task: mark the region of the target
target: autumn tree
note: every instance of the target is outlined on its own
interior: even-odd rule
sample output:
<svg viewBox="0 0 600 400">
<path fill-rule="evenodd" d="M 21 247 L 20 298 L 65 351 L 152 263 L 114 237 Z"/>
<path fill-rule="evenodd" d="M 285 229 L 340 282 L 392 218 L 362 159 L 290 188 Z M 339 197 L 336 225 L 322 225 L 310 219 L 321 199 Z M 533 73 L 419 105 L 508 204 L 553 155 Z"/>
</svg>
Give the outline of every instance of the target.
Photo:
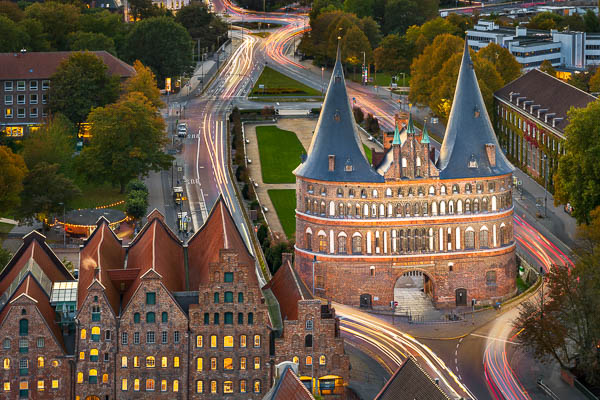
<svg viewBox="0 0 600 400">
<path fill-rule="evenodd" d="M 595 72 L 590 79 L 589 84 L 589 91 L 595 93 L 600 92 L 600 68 L 597 68 Z"/>
<path fill-rule="evenodd" d="M 154 106 L 142 93 L 132 92 L 123 97 L 116 103 L 94 109 L 90 114 L 88 120 L 91 125 L 91 133 L 92 137 L 89 145 L 83 149 L 79 166 L 79 171 L 90 180 L 100 182 L 108 181 L 120 186 L 122 193 L 126 185 L 131 179 L 146 175 L 150 171 L 158 171 L 168 168 L 171 164 L 173 158 L 163 152 L 163 147 L 167 141 L 164 122 Z"/>
<path fill-rule="evenodd" d="M 160 91 L 157 86 L 156 79 L 153 72 L 149 68 L 144 66 L 139 60 L 136 60 L 133 65 L 136 71 L 136 74 L 126 80 L 124 84 L 124 89 L 126 93 L 138 92 L 143 93 L 154 107 L 159 108 L 163 107 L 164 105 L 160 98 Z"/>
<path fill-rule="evenodd" d="M 540 66 L 540 70 L 554 77 L 556 77 L 556 71 L 549 60 L 544 60 Z"/>
<path fill-rule="evenodd" d="M 27 168 L 22 156 L 18 154 L 13 153 L 12 150 L 5 146 L 0 146 L 0 211 L 5 212 L 13 210 L 20 205 L 20 195 L 23 190 L 23 180 L 27 172 Z"/>
<path fill-rule="evenodd" d="M 405 40 L 412 49 L 411 55 L 415 55 L 416 56 L 422 53 L 426 46 L 432 43 L 436 37 L 442 34 L 447 34 L 459 36 L 461 32 L 459 27 L 454 25 L 444 18 L 439 17 L 425 22 L 422 26 L 413 25 L 408 28 L 405 35 Z"/>
<path fill-rule="evenodd" d="M 23 142 L 23 156 L 27 166 L 31 170 L 41 163 L 56 164 L 60 166 L 59 170 L 63 173 L 67 173 L 71 170 L 72 160 L 75 145 L 74 140 L 74 130 L 72 124 L 66 117 L 61 114 L 57 114 L 37 131 L 29 133 Z"/>
<path fill-rule="evenodd" d="M 533 29 L 547 30 L 556 29 L 562 21 L 562 17 L 556 13 L 550 12 L 542 12 L 532 17 L 527 25 L 528 28 Z"/>
<path fill-rule="evenodd" d="M 353 26 L 344 36 L 342 40 L 341 46 L 342 58 L 345 60 L 352 58 L 358 59 L 362 63 L 365 59 L 367 64 L 371 62 L 373 57 L 373 53 L 368 39 L 362 31 L 357 26 Z"/>
<path fill-rule="evenodd" d="M 391 34 L 383 38 L 379 46 L 374 51 L 374 58 L 377 69 L 380 70 L 395 73 L 402 71 L 408 71 L 410 67 L 410 59 L 407 58 L 408 46 L 404 38 L 397 34 Z"/>
<path fill-rule="evenodd" d="M 4 16 L 15 22 L 18 22 L 22 20 L 24 16 L 23 12 L 15 2 L 4 0 L 0 1 L 0 16 Z"/>
<path fill-rule="evenodd" d="M 600 101 L 590 102 L 586 108 L 572 108 L 568 113 L 569 123 L 565 129 L 566 140 L 564 144 L 565 153 L 559 160 L 557 172 L 554 177 L 555 191 L 555 203 L 564 204 L 568 202 L 573 206 L 573 215 L 579 224 L 590 222 L 590 212 L 600 205 L 600 167 L 598 163 L 600 156 L 600 105 Z"/>
<path fill-rule="evenodd" d="M 186 29 L 171 18 L 165 17 L 157 17 L 143 20 L 135 24 L 127 36 L 125 50 L 126 58 L 131 62 L 139 60 L 155 73 L 161 87 L 166 77 L 174 77 L 190 71 L 193 64 L 192 55 L 193 44 L 190 36 Z"/>
<path fill-rule="evenodd" d="M 489 43 L 489 44 L 477 52 L 477 58 L 486 60 L 493 64 L 496 70 L 502 77 L 505 83 L 510 82 L 517 78 L 521 75 L 521 66 L 516 59 L 507 48 L 502 47 L 495 43 Z"/>
<path fill-rule="evenodd" d="M 24 189 L 21 195 L 21 204 L 19 211 L 20 217 L 29 218 L 37 215 L 43 218 L 51 215 L 60 213 L 63 209 L 63 205 L 68 203 L 81 194 L 80 189 L 75 185 L 71 179 L 59 172 L 60 166 L 57 164 L 49 164 L 45 162 L 40 162 L 27 174 L 23 181 L 23 185 Z"/>
<path fill-rule="evenodd" d="M 514 324 L 515 328 L 522 331 L 517 339 L 522 345 L 531 350 L 535 358 L 542 361 L 554 360 L 563 368 L 573 371 L 576 376 L 592 385 L 600 385 L 600 322 L 597 315 L 600 308 L 600 236 L 600 207 L 590 213 L 589 224 L 581 225 L 578 229 L 579 246 L 575 251 L 575 265 L 571 268 L 561 265 L 553 265 L 548 271 L 545 278 L 544 297 L 535 296 L 533 300 L 522 304 L 519 316 Z"/>
<path fill-rule="evenodd" d="M 88 51 L 84 53 L 78 52 L 73 54 L 67 59 L 63 60 L 51 78 L 52 82 L 49 98 L 49 107 L 53 113 L 61 112 L 73 122 L 78 124 L 85 121 L 87 116 L 92 108 L 105 105 L 112 102 L 118 97 L 119 85 L 119 77 L 110 75 L 107 67 L 101 59 Z"/>
</svg>

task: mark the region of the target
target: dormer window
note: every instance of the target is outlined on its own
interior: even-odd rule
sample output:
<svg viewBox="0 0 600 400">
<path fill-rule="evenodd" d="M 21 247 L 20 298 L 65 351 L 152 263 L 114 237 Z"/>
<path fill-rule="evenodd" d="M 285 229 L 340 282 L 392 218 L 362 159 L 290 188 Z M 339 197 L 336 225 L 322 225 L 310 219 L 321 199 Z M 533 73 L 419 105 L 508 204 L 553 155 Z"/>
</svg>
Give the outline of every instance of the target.
<svg viewBox="0 0 600 400">
<path fill-rule="evenodd" d="M 350 159 L 349 157 L 346 161 L 345 166 L 345 171 L 347 172 L 351 172 L 353 171 L 353 167 Z"/>
<path fill-rule="evenodd" d="M 470 159 L 468 163 L 468 168 L 478 168 L 478 164 L 474 154 L 472 154 Z"/>
<path fill-rule="evenodd" d="M 474 111 L 474 117 L 477 118 L 480 116 L 480 111 L 478 106 L 476 105 L 475 104 Z"/>
</svg>

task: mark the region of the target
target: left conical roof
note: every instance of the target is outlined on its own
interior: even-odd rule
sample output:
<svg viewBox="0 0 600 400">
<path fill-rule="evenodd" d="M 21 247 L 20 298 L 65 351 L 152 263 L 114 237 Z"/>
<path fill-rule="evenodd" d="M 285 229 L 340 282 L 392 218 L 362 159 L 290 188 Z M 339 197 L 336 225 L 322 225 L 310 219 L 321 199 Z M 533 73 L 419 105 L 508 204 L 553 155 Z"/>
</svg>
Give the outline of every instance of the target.
<svg viewBox="0 0 600 400">
<path fill-rule="evenodd" d="M 440 178 L 445 179 L 486 177 L 503 175 L 512 172 L 513 168 L 500 149 L 481 94 L 467 43 L 465 46 L 450 115 L 440 153 L 438 167 L 441 171 Z M 491 164 L 485 148 L 487 144 L 495 144 L 495 166 Z"/>
<path fill-rule="evenodd" d="M 338 48 L 337 58 L 320 115 L 306 160 L 295 169 L 294 173 L 298 176 L 323 181 L 346 182 L 383 182 L 384 178 L 372 168 L 366 158 L 356 129 L 353 115 L 346 88 L 339 46 Z M 335 156 L 335 164 L 333 170 L 329 171 L 329 156 Z"/>
</svg>

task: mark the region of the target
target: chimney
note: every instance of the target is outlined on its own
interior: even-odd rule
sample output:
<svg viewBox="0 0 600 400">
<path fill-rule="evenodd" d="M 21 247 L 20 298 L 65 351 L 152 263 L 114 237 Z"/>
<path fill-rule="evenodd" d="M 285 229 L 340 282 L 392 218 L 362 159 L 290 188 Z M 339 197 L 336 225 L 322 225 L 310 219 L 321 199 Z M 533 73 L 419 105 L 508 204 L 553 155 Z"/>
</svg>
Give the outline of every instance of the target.
<svg viewBox="0 0 600 400">
<path fill-rule="evenodd" d="M 335 167 L 335 155 L 329 155 L 328 158 L 329 164 L 328 162 L 329 167 L 328 168 L 329 171 L 334 171 Z"/>
<path fill-rule="evenodd" d="M 496 157 L 495 146 L 494 144 L 487 143 L 485 146 L 486 153 L 491 167 L 495 167 L 496 165 Z"/>
<path fill-rule="evenodd" d="M 282 258 L 282 266 L 285 266 L 288 261 L 289 261 L 291 265 L 293 265 L 292 260 L 292 253 L 283 253 L 281 254 Z"/>
</svg>

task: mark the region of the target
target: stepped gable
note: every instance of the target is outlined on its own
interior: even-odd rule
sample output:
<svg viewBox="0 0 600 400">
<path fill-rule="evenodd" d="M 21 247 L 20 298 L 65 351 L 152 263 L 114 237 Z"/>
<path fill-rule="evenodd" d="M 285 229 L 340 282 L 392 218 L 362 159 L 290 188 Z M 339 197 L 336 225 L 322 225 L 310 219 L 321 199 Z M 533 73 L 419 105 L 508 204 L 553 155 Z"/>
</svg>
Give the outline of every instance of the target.
<svg viewBox="0 0 600 400">
<path fill-rule="evenodd" d="M 198 289 L 201 284 L 207 284 L 209 280 L 208 272 L 210 263 L 218 263 L 220 260 L 220 250 L 225 249 L 237 251 L 239 263 L 251 267 L 252 272 L 255 264 L 255 259 L 250 253 L 238 229 L 221 194 L 213 206 L 203 226 L 192 236 L 188 242 L 188 257 L 190 290 L 194 291 Z M 254 273 L 249 273 L 249 278 L 254 280 L 257 285 L 259 280 Z"/>
<path fill-rule="evenodd" d="M 409 356 L 390 378 L 385 385 L 373 400 L 412 400 L 416 399 L 439 400 L 448 400 L 450 399 L 417 363 L 412 356 Z"/>
<path fill-rule="evenodd" d="M 70 280 L 74 280 L 74 278 L 61 261 L 47 244 L 45 241 L 45 236 L 35 230 L 24 236 L 22 244 L 13 256 L 0 275 L 0 294 L 4 293 L 22 269 L 30 259 L 33 259 L 52 282 Z"/>
<path fill-rule="evenodd" d="M 484 101 L 480 91 L 467 43 L 465 45 L 453 102 L 440 153 L 438 164 L 441 179 L 451 179 L 485 177 L 497 176 L 511 173 L 514 169 L 501 150 L 488 115 Z M 485 145 L 494 145 L 495 156 L 491 161 Z"/>
<path fill-rule="evenodd" d="M 148 221 L 132 242 L 127 251 L 126 270 L 133 269 L 140 269 L 131 285 L 126 291 L 122 300 L 123 309 L 127 305 L 140 284 L 142 278 L 149 270 L 154 269 L 162 278 L 162 283 L 170 292 L 187 291 L 186 278 L 187 276 L 184 263 L 184 253 L 182 243 L 164 222 L 164 217 L 155 209 L 148 217 Z"/>
<path fill-rule="evenodd" d="M 97 227 L 85 241 L 80 251 L 80 261 L 78 295 L 78 310 L 82 307 L 89 288 L 95 278 L 103 285 L 105 294 L 115 314 L 119 316 L 120 296 L 118 285 L 110 279 L 109 271 L 118 270 L 123 270 L 125 255 L 125 250 L 122 246 L 121 240 L 113 232 L 109 225 L 109 221 L 102 216 L 97 223 Z"/>
<path fill-rule="evenodd" d="M 362 144 L 356 130 L 353 113 L 350 105 L 346 88 L 339 46 L 338 47 L 337 58 L 317 125 L 311 143 L 306 160 L 299 165 L 294 172 L 296 176 L 323 181 L 338 182 L 383 182 L 384 178 L 373 170 L 365 156 Z M 330 156 L 334 156 L 333 169 L 330 163 Z"/>
<path fill-rule="evenodd" d="M 57 318 L 54 308 L 50 304 L 50 293 L 45 290 L 31 272 L 30 270 L 21 281 L 19 285 L 11 297 L 7 306 L 3 308 L 0 314 L 0 328 L 15 302 L 24 296 L 36 303 L 36 307 L 42 316 L 61 348 L 66 352 L 65 342 L 60 329 L 56 322 Z M 18 312 L 18 308 L 13 312 Z"/>
<path fill-rule="evenodd" d="M 298 301 L 303 300 L 313 300 L 312 294 L 302 279 L 296 272 L 290 261 L 286 260 L 276 272 L 272 278 L 263 289 L 271 289 L 273 293 L 276 297 L 279 303 L 281 314 L 283 320 L 298 320 Z"/>
</svg>

